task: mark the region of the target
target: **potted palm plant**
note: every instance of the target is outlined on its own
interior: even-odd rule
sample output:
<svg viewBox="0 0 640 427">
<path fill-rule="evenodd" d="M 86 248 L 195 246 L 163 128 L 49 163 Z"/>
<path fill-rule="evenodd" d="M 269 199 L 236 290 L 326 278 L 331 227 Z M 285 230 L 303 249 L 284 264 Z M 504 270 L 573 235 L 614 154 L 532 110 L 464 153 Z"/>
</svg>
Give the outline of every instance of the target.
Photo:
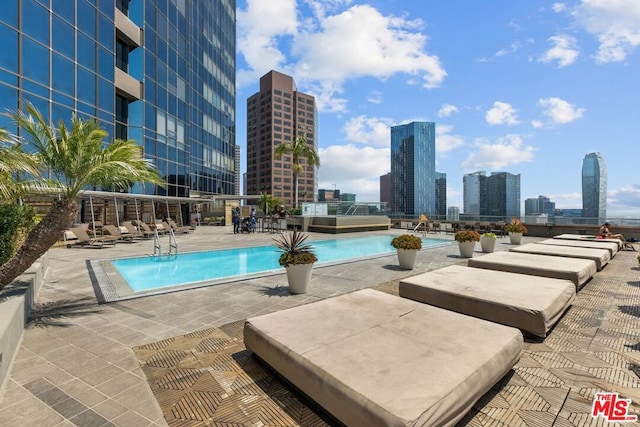
<svg viewBox="0 0 640 427">
<path fill-rule="evenodd" d="M 294 294 L 307 293 L 312 275 L 313 264 L 317 261 L 317 257 L 312 250 L 312 246 L 305 242 L 308 236 L 301 232 L 294 230 L 293 232 L 285 233 L 274 239 L 276 247 L 281 250 L 279 260 L 279 264 L 286 269 L 288 283 L 290 292 Z"/>
<path fill-rule="evenodd" d="M 410 270 L 414 268 L 417 252 L 422 248 L 422 239 L 416 236 L 409 234 L 402 234 L 404 235 L 397 236 L 392 239 L 391 244 L 397 251 L 400 268 L 406 269 Z"/>
<path fill-rule="evenodd" d="M 520 245 L 523 234 L 527 232 L 527 228 L 520 220 L 516 218 L 512 218 L 510 222 L 505 225 L 505 231 L 507 231 L 509 235 L 511 244 Z"/>
<path fill-rule="evenodd" d="M 461 257 L 465 258 L 469 258 L 473 257 L 473 253 L 475 248 L 475 243 L 480 241 L 480 234 L 473 230 L 463 230 L 457 232 L 454 237 L 458 244 Z"/>
<path fill-rule="evenodd" d="M 497 237 L 495 233 L 489 232 L 484 232 L 480 237 L 480 242 L 483 253 L 490 253 L 494 252 Z"/>
</svg>

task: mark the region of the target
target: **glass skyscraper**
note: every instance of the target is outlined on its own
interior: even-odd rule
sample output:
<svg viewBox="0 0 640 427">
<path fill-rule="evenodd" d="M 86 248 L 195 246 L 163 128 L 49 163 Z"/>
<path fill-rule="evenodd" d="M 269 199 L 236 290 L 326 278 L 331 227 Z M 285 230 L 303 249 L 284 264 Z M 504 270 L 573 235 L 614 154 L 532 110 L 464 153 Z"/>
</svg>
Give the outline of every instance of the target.
<svg viewBox="0 0 640 427">
<path fill-rule="evenodd" d="M 422 214 L 433 217 L 436 213 L 436 205 L 435 182 L 436 178 L 435 163 L 435 122 L 412 122 L 410 123 L 391 127 L 391 170 L 392 192 L 392 215 L 399 216 L 418 216 Z"/>
<path fill-rule="evenodd" d="M 237 183 L 235 155 L 235 94 L 236 6 L 233 0 L 5 0 L 0 11 L 0 111 L 20 109 L 29 101 L 54 123 L 69 122 L 72 115 L 96 118 L 111 137 L 134 140 L 142 147 L 145 157 L 153 160 L 167 183 L 166 190 L 149 186 L 132 188 L 131 192 L 188 197 L 192 192 L 201 195 L 234 194 Z M 16 133 L 5 118 L 1 118 L 0 125 Z"/>
<path fill-rule="evenodd" d="M 486 183 L 487 188 L 486 197 L 487 214 L 490 220 L 495 219 L 508 221 L 512 218 L 520 218 L 521 214 L 521 195 L 520 174 L 517 175 L 505 172 L 494 172 L 487 178 Z"/>
<path fill-rule="evenodd" d="M 466 215 L 472 215 L 477 217 L 481 215 L 486 215 L 486 182 L 487 178 L 485 170 L 467 174 L 463 175 L 463 213 Z"/>
<path fill-rule="evenodd" d="M 447 205 L 447 199 L 446 194 L 447 182 L 446 173 L 436 172 L 436 180 L 435 178 L 436 185 L 435 189 L 436 205 L 435 209 L 436 219 L 442 220 L 446 219 Z"/>
<path fill-rule="evenodd" d="M 591 222 L 599 224 L 604 223 L 606 219 L 607 176 L 606 164 L 602 155 L 596 152 L 587 154 L 583 160 L 582 173 L 582 199 L 583 209 L 582 216 L 589 219 Z"/>
</svg>

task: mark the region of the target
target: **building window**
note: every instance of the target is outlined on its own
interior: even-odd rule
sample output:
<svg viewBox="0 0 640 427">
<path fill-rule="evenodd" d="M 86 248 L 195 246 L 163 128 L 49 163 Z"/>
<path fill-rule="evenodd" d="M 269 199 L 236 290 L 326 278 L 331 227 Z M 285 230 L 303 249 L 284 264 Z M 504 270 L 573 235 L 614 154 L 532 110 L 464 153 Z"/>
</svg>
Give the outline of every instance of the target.
<svg viewBox="0 0 640 427">
<path fill-rule="evenodd" d="M 128 73 L 129 53 L 129 46 L 125 43 L 120 40 L 116 40 L 116 66 L 123 71 Z"/>
</svg>

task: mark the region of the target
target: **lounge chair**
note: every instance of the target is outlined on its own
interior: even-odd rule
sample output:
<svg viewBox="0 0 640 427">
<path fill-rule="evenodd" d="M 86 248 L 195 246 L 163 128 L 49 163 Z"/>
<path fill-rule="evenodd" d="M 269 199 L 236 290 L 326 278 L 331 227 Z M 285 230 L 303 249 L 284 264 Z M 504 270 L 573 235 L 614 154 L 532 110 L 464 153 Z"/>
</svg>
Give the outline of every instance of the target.
<svg viewBox="0 0 640 427">
<path fill-rule="evenodd" d="M 136 239 L 149 238 L 153 237 L 153 233 L 152 231 L 148 232 L 146 232 L 139 230 L 137 226 L 133 225 L 134 224 L 130 221 L 126 221 L 121 224 L 128 230 L 128 231 L 132 238 Z"/>
<path fill-rule="evenodd" d="M 142 232 L 146 235 L 151 235 L 152 237 L 155 233 L 155 231 L 150 228 L 147 224 L 141 221 L 135 220 L 134 219 L 131 223 L 140 228 L 141 232 Z M 158 229 L 157 228 L 158 234 L 165 234 L 168 232 L 163 229 L 162 230 Z"/>
<path fill-rule="evenodd" d="M 560 246 L 531 243 L 512 248 L 509 250 L 513 252 L 526 253 L 555 256 L 588 259 L 593 260 L 596 264 L 597 270 L 600 271 L 611 259 L 611 253 L 606 249 L 588 248 L 580 247 Z"/>
<path fill-rule="evenodd" d="M 596 263 L 592 260 L 575 258 L 543 255 L 523 253 L 500 251 L 469 259 L 468 266 L 473 267 L 553 278 L 570 280 L 574 283 L 577 292 L 597 271 Z"/>
<path fill-rule="evenodd" d="M 174 233 L 178 232 L 183 233 L 190 233 L 195 231 L 194 229 L 189 226 L 178 226 L 176 222 L 173 220 L 169 220 L 168 223 L 169 227 L 174 231 Z"/>
<path fill-rule="evenodd" d="M 111 245 L 115 246 L 117 238 L 110 236 L 102 236 L 90 237 L 87 233 L 83 228 L 79 227 L 73 227 L 69 229 L 77 238 L 77 244 L 84 246 L 97 247 L 102 248 L 106 245 Z"/>
<path fill-rule="evenodd" d="M 551 239 L 545 239 L 536 243 L 540 244 L 561 246 L 580 247 L 586 248 L 607 249 L 611 254 L 612 259 L 617 253 L 620 249 L 619 241 L 610 242 L 602 240 L 577 240 L 561 239 L 553 238 Z"/>
<path fill-rule="evenodd" d="M 125 233 L 114 225 L 106 225 L 102 228 L 104 228 L 105 233 L 111 236 L 115 236 L 119 242 L 120 241 L 131 243 L 133 242 L 133 237 L 128 231 Z"/>
<path fill-rule="evenodd" d="M 404 279 L 399 284 L 399 296 L 464 314 L 518 328 L 523 331 L 544 338 L 546 334 L 573 302 L 576 294 L 575 286 L 571 281 L 513 273 L 475 268 L 457 265 L 453 265 Z"/>
<path fill-rule="evenodd" d="M 470 410 L 476 401 L 508 373 L 519 359 L 523 346 L 523 338 L 520 330 L 370 289 L 363 290 L 248 319 L 244 328 L 244 340 L 246 347 L 343 424 L 351 426 L 452 426 Z"/>
</svg>

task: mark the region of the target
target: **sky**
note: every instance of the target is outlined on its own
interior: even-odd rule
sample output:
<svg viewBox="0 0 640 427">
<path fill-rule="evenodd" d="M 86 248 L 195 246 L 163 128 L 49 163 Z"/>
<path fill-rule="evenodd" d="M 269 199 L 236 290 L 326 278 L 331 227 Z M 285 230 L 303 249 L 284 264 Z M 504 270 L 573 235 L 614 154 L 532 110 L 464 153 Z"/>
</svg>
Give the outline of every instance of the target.
<svg viewBox="0 0 640 427">
<path fill-rule="evenodd" d="M 246 99 L 259 90 L 259 77 L 274 69 L 294 77 L 298 90 L 315 96 L 318 107 L 319 188 L 356 194 L 359 202 L 379 201 L 379 176 L 390 172 L 390 126 L 416 121 L 436 122 L 436 171 L 447 173 L 447 205 L 463 207 L 463 175 L 474 171 L 507 172 L 521 175 L 521 201 L 544 194 L 560 208 L 581 208 L 581 167 L 586 153 L 601 152 L 608 170 L 607 217 L 640 217 L 640 0 L 577 0 L 561 2 L 538 0 L 393 0 L 381 1 L 331 0 L 237 0 L 237 66 L 236 141 L 242 148 L 241 172 L 246 172 Z"/>
</svg>

